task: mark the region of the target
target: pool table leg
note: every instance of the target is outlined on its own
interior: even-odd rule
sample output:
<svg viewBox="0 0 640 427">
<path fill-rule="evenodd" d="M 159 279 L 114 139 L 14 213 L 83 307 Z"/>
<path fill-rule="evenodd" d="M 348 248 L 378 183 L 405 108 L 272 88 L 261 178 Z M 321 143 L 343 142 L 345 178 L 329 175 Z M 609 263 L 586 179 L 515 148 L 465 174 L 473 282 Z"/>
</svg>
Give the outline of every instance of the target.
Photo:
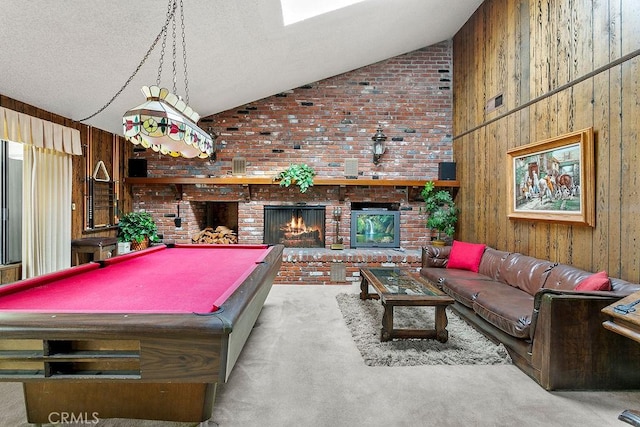
<svg viewBox="0 0 640 427">
<path fill-rule="evenodd" d="M 148 383 L 126 382 L 65 382 L 47 381 L 45 382 L 28 382 L 23 385 L 28 422 L 37 424 L 58 423 L 62 415 L 87 418 L 89 422 L 96 419 L 119 418 L 189 422 L 203 422 L 211 417 L 215 398 L 216 384 L 192 383 Z"/>
</svg>

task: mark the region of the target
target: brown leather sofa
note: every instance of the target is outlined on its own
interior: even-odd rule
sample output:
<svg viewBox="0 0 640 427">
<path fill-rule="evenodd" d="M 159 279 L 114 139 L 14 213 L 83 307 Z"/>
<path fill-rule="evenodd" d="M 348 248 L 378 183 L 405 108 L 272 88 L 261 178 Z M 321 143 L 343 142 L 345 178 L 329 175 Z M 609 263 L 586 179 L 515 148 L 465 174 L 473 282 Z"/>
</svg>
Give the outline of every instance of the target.
<svg viewBox="0 0 640 427">
<path fill-rule="evenodd" d="M 439 286 L 456 301 L 452 307 L 461 317 L 494 341 L 504 343 L 515 365 L 548 390 L 637 389 L 640 385 L 640 344 L 605 329 L 602 324 L 605 319 L 601 309 L 640 289 L 640 285 L 610 277 L 612 291 L 576 291 L 574 286 L 592 273 L 574 267 L 515 253 L 506 252 L 487 247 L 482 254 L 478 272 L 446 267 L 452 246 L 427 246 L 422 248 L 422 264 L 421 275 Z"/>
</svg>

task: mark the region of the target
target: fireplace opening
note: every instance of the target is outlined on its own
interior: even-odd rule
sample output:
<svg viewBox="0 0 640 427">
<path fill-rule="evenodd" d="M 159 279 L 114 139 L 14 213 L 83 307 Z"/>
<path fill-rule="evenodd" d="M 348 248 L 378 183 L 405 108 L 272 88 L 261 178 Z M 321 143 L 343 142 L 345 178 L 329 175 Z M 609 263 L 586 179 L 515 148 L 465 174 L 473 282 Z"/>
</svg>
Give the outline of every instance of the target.
<svg viewBox="0 0 640 427">
<path fill-rule="evenodd" d="M 353 248 L 400 248 L 400 215 L 399 204 L 395 203 L 352 203 L 351 210 L 350 245 Z"/>
<path fill-rule="evenodd" d="M 205 203 L 204 223 L 201 224 L 201 228 L 209 227 L 214 229 L 218 226 L 223 226 L 233 230 L 236 234 L 238 231 L 238 202 L 216 202 L 210 201 Z"/>
<path fill-rule="evenodd" d="M 190 230 L 192 243 L 219 244 L 234 244 L 238 243 L 238 202 L 225 202 L 207 201 L 205 202 L 191 202 L 192 209 L 196 220 L 197 225 Z"/>
<path fill-rule="evenodd" d="M 264 238 L 263 240 L 265 244 L 282 244 L 286 247 L 300 247 L 302 248 L 325 247 L 325 206 L 299 206 L 301 205 L 287 206 L 264 206 Z"/>
</svg>

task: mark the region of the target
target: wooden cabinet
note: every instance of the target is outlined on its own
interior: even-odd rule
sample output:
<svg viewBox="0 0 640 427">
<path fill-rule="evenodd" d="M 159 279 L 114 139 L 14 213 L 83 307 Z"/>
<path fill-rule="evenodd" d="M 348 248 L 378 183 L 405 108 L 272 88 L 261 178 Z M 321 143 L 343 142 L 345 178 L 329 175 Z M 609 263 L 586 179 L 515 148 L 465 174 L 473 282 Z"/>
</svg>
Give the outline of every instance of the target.
<svg viewBox="0 0 640 427">
<path fill-rule="evenodd" d="M 15 263 L 17 264 L 4 265 L 0 266 L 0 285 L 12 283 L 17 281 L 21 279 L 21 263 Z"/>
</svg>

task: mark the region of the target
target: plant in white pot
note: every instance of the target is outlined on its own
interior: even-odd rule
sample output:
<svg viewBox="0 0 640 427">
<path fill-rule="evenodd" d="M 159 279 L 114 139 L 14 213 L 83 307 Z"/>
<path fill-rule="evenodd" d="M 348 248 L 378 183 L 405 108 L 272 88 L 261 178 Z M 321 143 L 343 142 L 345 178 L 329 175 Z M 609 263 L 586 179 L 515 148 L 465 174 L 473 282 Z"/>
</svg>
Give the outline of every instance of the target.
<svg viewBox="0 0 640 427">
<path fill-rule="evenodd" d="M 118 227 L 119 227 L 118 240 L 122 242 L 131 242 L 131 249 L 138 250 L 148 247 L 150 243 L 158 242 L 159 240 L 157 233 L 157 226 L 151 214 L 147 212 L 131 212 L 122 216 L 119 220 Z"/>
<path fill-rule="evenodd" d="M 432 181 L 426 183 L 421 194 L 425 201 L 424 210 L 427 215 L 426 227 L 437 232 L 436 239 L 431 242 L 435 245 L 444 245 L 443 235 L 452 238 L 455 232 L 455 226 L 457 222 L 459 210 L 457 208 L 450 192 L 445 190 L 436 190 L 435 185 Z"/>
</svg>

